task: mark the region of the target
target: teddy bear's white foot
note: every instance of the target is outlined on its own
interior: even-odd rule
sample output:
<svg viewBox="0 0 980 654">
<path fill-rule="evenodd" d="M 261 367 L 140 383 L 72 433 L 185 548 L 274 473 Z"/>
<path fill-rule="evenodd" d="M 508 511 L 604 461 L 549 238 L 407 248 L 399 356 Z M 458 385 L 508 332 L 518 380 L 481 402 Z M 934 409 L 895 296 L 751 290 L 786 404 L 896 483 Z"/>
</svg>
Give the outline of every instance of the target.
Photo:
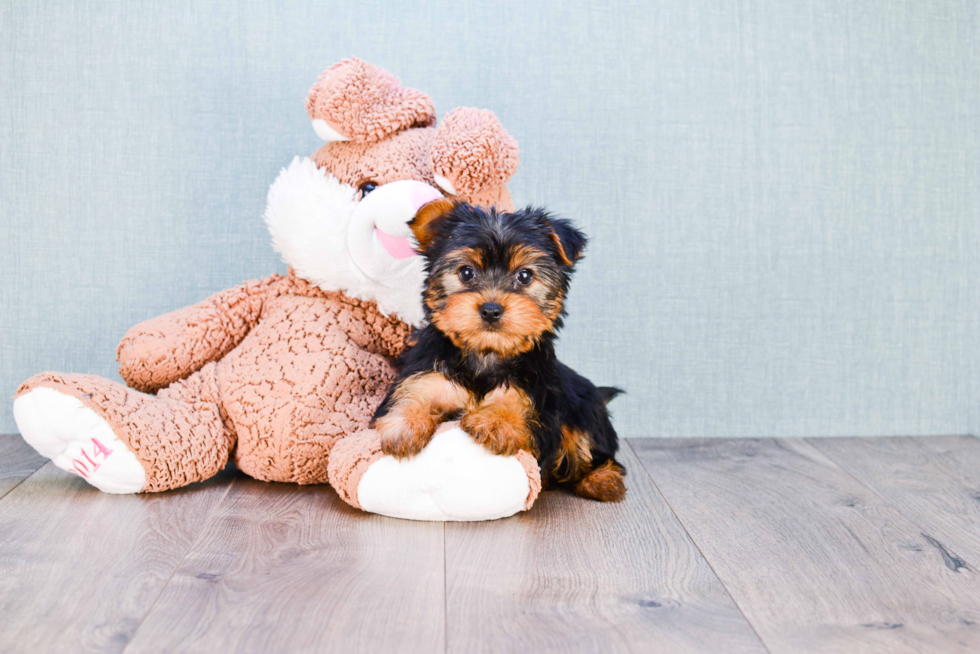
<svg viewBox="0 0 980 654">
<path fill-rule="evenodd" d="M 80 476 L 91 485 L 104 492 L 118 494 L 137 493 L 144 487 L 146 480 L 143 467 L 133 452 L 116 436 L 108 423 L 93 410 L 76 397 L 47 387 L 38 387 L 14 399 L 13 413 L 22 437 L 40 454 L 48 458 L 61 469 Z"/>
<path fill-rule="evenodd" d="M 373 463 L 362 476 L 356 490 L 357 500 L 363 510 L 393 517 L 421 520 L 444 521 L 491 520 L 510 516 L 527 508 L 531 488 L 527 469 L 515 456 L 496 456 L 477 443 L 462 429 L 455 427 L 437 433 L 419 455 L 401 461 L 386 455 Z"/>
</svg>

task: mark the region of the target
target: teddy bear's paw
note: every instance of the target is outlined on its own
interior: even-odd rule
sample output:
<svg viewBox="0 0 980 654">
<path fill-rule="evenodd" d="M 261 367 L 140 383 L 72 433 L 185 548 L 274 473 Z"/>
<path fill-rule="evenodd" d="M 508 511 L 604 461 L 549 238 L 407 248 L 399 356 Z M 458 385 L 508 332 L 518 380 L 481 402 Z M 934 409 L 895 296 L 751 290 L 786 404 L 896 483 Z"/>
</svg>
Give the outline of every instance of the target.
<svg viewBox="0 0 980 654">
<path fill-rule="evenodd" d="M 14 399 L 13 413 L 22 437 L 40 454 L 51 460 L 57 467 L 81 477 L 90 484 L 103 492 L 117 494 L 138 493 L 146 484 L 145 471 L 135 455 L 122 440 L 117 437 L 108 423 L 78 398 L 48 387 L 38 387 Z"/>
<path fill-rule="evenodd" d="M 390 456 L 379 457 L 364 473 L 356 487 L 357 501 L 363 510 L 393 517 L 435 521 L 463 521 L 490 520 L 510 516 L 529 507 L 540 490 L 540 476 L 536 463 L 529 453 L 522 452 L 517 456 L 495 456 L 478 444 L 463 430 L 455 426 L 440 429 L 425 448 L 414 458 L 399 460 Z"/>
</svg>

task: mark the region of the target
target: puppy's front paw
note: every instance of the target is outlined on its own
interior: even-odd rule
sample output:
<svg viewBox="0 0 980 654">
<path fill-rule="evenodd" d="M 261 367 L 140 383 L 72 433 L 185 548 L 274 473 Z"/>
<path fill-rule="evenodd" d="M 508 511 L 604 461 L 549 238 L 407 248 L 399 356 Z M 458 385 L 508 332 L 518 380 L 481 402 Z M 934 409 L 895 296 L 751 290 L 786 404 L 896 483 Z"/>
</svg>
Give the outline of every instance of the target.
<svg viewBox="0 0 980 654">
<path fill-rule="evenodd" d="M 375 421 L 374 427 L 381 438 L 380 446 L 383 453 L 399 459 L 415 456 L 421 452 L 431 439 L 436 427 L 436 421 L 427 416 L 412 418 L 398 413 L 390 413 Z"/>
<path fill-rule="evenodd" d="M 523 420 L 515 421 L 507 419 L 514 417 L 508 412 L 502 411 L 499 405 L 481 408 L 465 414 L 461 420 L 460 427 L 472 436 L 476 441 L 495 454 L 505 456 L 512 456 L 522 449 L 534 453 L 533 440 Z"/>
</svg>

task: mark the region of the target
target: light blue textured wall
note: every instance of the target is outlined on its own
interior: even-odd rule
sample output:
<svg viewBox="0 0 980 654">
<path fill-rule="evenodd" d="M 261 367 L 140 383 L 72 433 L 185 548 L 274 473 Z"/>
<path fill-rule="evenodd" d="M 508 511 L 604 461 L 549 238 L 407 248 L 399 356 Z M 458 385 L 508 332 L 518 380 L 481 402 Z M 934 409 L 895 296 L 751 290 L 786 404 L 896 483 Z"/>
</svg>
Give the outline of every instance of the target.
<svg viewBox="0 0 980 654">
<path fill-rule="evenodd" d="M 388 68 L 432 96 L 441 114 L 459 104 L 492 108 L 521 145 L 522 165 L 511 186 L 518 202 L 545 203 L 584 226 L 594 240 L 573 287 L 562 357 L 601 384 L 618 383 L 630 392 L 615 404 L 617 424 L 625 436 L 860 435 L 980 432 L 980 10 L 975 0 L 820 1 L 676 0 L 505 2 L 128 2 L 109 7 L 82 1 L 33 3 L 5 0 L 0 9 L 0 392 L 9 398 L 20 380 L 45 368 L 116 376 L 113 349 L 129 325 L 252 278 L 281 269 L 260 219 L 266 191 L 281 165 L 319 146 L 302 108 L 307 90 L 322 69 L 351 54 Z M 14 431 L 9 402 L 0 402 L 0 431 Z"/>
</svg>

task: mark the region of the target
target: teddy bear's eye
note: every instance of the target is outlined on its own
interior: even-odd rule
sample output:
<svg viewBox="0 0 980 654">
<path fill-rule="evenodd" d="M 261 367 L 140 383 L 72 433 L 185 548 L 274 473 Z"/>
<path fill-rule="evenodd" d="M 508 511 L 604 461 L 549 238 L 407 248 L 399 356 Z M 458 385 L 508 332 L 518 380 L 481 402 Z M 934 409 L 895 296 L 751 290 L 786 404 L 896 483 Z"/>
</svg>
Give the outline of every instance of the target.
<svg viewBox="0 0 980 654">
<path fill-rule="evenodd" d="M 459 268 L 458 272 L 458 276 L 461 281 L 465 283 L 470 281 L 474 278 L 475 274 L 475 270 L 470 266 L 466 265 Z"/>
<path fill-rule="evenodd" d="M 369 194 L 377 188 L 377 183 L 369 181 L 362 184 L 359 189 L 361 193 L 362 198 Z"/>
</svg>

